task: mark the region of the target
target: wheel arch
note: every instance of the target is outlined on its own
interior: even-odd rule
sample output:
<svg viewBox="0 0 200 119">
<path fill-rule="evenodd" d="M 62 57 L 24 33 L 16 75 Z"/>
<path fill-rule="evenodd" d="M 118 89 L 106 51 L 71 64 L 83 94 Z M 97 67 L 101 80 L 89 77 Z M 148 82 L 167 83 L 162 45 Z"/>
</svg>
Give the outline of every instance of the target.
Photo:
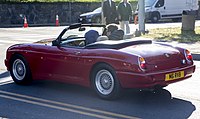
<svg viewBox="0 0 200 119">
<path fill-rule="evenodd" d="M 111 64 L 104 62 L 98 62 L 96 63 L 92 66 L 92 67 L 90 71 L 89 77 L 90 83 L 91 88 L 92 86 L 92 78 L 95 67 L 96 68 L 100 65 L 104 64 L 109 66 L 113 69 L 115 70 L 115 69 Z M 119 81 L 118 78 L 117 80 Z"/>
<path fill-rule="evenodd" d="M 12 54 L 9 61 L 10 72 L 12 77 L 15 82 L 16 83 L 20 85 L 26 85 L 31 83 L 32 79 L 32 73 L 30 68 L 29 63 L 26 58 L 25 58 L 23 54 L 16 52 Z M 18 61 L 18 59 L 22 61 L 26 70 L 26 72 L 23 78 L 24 79 L 17 79 L 15 74 L 12 72 L 14 72 L 13 69 L 13 64 L 17 59 Z"/>
<path fill-rule="evenodd" d="M 15 57 L 19 56 L 20 57 L 25 57 L 23 55 L 17 52 L 16 52 L 12 54 L 9 61 L 9 69 L 13 68 L 12 67 L 12 65 L 11 65 Z"/>
<path fill-rule="evenodd" d="M 153 11 L 150 16 L 151 21 L 154 15 L 158 15 L 158 22 L 161 18 L 161 15 L 159 11 Z"/>
<path fill-rule="evenodd" d="M 116 98 L 120 97 L 122 89 L 121 86 L 120 80 L 118 80 L 118 79 L 115 68 L 113 68 L 113 66 L 108 63 L 104 62 L 99 62 L 95 64 L 94 64 L 91 70 L 90 75 L 90 82 L 91 88 L 93 88 L 96 93 L 100 98 L 108 100 L 116 99 Z M 100 82 L 95 77 L 98 73 L 99 75 L 99 71 L 102 72 L 100 71 L 106 72 L 104 71 L 108 72 L 111 76 L 113 78 L 108 78 L 112 80 L 110 84 L 111 88 L 110 86 L 109 89 L 104 89 L 102 85 L 100 87 Z M 104 91 L 107 92 L 108 93 L 103 93 L 105 92 Z M 105 90 L 103 91 L 101 90 Z M 105 67 L 105 70 L 104 69 Z"/>
<path fill-rule="evenodd" d="M 27 65 L 30 66 L 29 62 L 28 61 L 23 54 L 16 52 L 12 54 L 10 59 L 9 62 L 9 70 L 13 69 L 12 68 L 12 65 L 11 65 L 15 57 L 18 57 L 16 56 L 23 58 L 25 60 L 26 60 Z M 31 75 L 32 75 L 31 68 L 29 67 Z"/>
<path fill-rule="evenodd" d="M 153 13 L 152 11 L 152 15 L 157 14 L 159 18 L 160 19 L 161 19 L 161 15 L 159 11 L 154 11 Z"/>
</svg>

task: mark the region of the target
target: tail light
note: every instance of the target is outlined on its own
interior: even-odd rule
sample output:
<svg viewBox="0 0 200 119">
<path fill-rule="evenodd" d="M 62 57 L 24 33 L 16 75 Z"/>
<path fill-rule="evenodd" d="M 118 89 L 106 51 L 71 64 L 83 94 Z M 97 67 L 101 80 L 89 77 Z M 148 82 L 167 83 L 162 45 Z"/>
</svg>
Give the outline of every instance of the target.
<svg viewBox="0 0 200 119">
<path fill-rule="evenodd" d="M 193 59 L 191 54 L 189 50 L 185 50 L 184 54 L 185 52 L 185 56 L 187 60 L 188 61 L 192 61 Z"/>
<path fill-rule="evenodd" d="M 139 66 L 142 71 L 144 71 L 146 68 L 146 63 L 144 58 L 143 57 L 139 57 L 138 60 Z"/>
</svg>

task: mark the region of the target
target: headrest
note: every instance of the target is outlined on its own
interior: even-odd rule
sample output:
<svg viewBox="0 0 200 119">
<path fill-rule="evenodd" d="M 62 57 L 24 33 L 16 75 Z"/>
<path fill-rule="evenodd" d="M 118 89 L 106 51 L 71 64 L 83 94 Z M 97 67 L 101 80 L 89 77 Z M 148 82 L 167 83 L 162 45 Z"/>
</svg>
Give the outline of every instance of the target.
<svg viewBox="0 0 200 119">
<path fill-rule="evenodd" d="M 99 33 L 95 30 L 89 30 L 89 31 L 85 33 L 86 46 L 88 44 L 90 44 L 96 42 L 97 38 L 99 37 Z"/>
<path fill-rule="evenodd" d="M 102 41 L 109 40 L 107 36 L 99 36 L 96 41 L 99 42 L 97 41 Z"/>
<path fill-rule="evenodd" d="M 112 34 L 107 37 L 111 40 L 122 40 L 124 36 L 124 31 L 120 29 L 121 30 L 116 30 L 111 33 Z"/>
</svg>

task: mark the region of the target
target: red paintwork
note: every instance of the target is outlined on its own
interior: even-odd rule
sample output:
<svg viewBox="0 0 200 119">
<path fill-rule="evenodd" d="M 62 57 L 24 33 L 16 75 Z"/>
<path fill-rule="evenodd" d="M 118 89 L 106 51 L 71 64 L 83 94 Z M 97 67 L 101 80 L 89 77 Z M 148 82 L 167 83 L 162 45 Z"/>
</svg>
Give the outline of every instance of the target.
<svg viewBox="0 0 200 119">
<path fill-rule="evenodd" d="M 10 66 L 9 62 L 13 54 L 17 53 L 23 55 L 27 61 L 30 67 L 33 79 L 41 80 L 43 79 L 54 80 L 86 86 L 90 87 L 90 75 L 92 71 L 96 64 L 101 63 L 106 63 L 113 67 L 116 72 L 118 80 L 123 88 L 149 88 L 153 87 L 157 85 L 165 86 L 171 83 L 173 83 L 190 77 L 195 70 L 195 66 L 191 60 L 191 62 L 187 61 L 185 65 L 181 64 L 181 60 L 186 59 L 183 53 L 185 49 L 179 48 L 174 48 L 174 47 L 157 44 L 136 45 L 117 50 L 111 49 L 81 49 L 60 47 L 41 44 L 25 44 L 23 45 L 16 45 L 12 46 L 8 49 L 6 58 L 5 63 L 8 70 L 10 70 Z M 166 73 L 176 72 L 179 71 L 185 71 L 185 77 L 180 79 L 166 82 L 164 79 Z M 138 56 L 142 56 L 145 60 L 147 69 L 144 71 L 141 70 L 138 65 Z M 171 55 L 171 58 L 166 58 L 163 53 L 167 53 Z"/>
</svg>

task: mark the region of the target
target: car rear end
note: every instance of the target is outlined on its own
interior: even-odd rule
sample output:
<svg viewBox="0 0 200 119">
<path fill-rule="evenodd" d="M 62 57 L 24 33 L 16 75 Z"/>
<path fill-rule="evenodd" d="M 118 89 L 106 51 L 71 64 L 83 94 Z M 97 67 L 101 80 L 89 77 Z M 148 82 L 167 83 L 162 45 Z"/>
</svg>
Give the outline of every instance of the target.
<svg viewBox="0 0 200 119">
<path fill-rule="evenodd" d="M 133 64 L 133 69 L 137 68 L 136 72 L 122 72 L 118 73 L 119 78 L 122 85 L 122 87 L 129 88 L 152 88 L 158 86 L 164 87 L 171 83 L 172 83 L 186 79 L 192 76 L 192 72 L 193 74 L 195 70 L 195 64 L 194 66 L 192 57 L 191 53 L 188 50 L 180 48 L 175 48 L 170 46 L 157 44 L 152 44 L 148 45 L 140 45 L 123 49 L 123 51 L 124 51 L 137 56 L 138 58 L 138 62 L 137 64 Z"/>
</svg>

